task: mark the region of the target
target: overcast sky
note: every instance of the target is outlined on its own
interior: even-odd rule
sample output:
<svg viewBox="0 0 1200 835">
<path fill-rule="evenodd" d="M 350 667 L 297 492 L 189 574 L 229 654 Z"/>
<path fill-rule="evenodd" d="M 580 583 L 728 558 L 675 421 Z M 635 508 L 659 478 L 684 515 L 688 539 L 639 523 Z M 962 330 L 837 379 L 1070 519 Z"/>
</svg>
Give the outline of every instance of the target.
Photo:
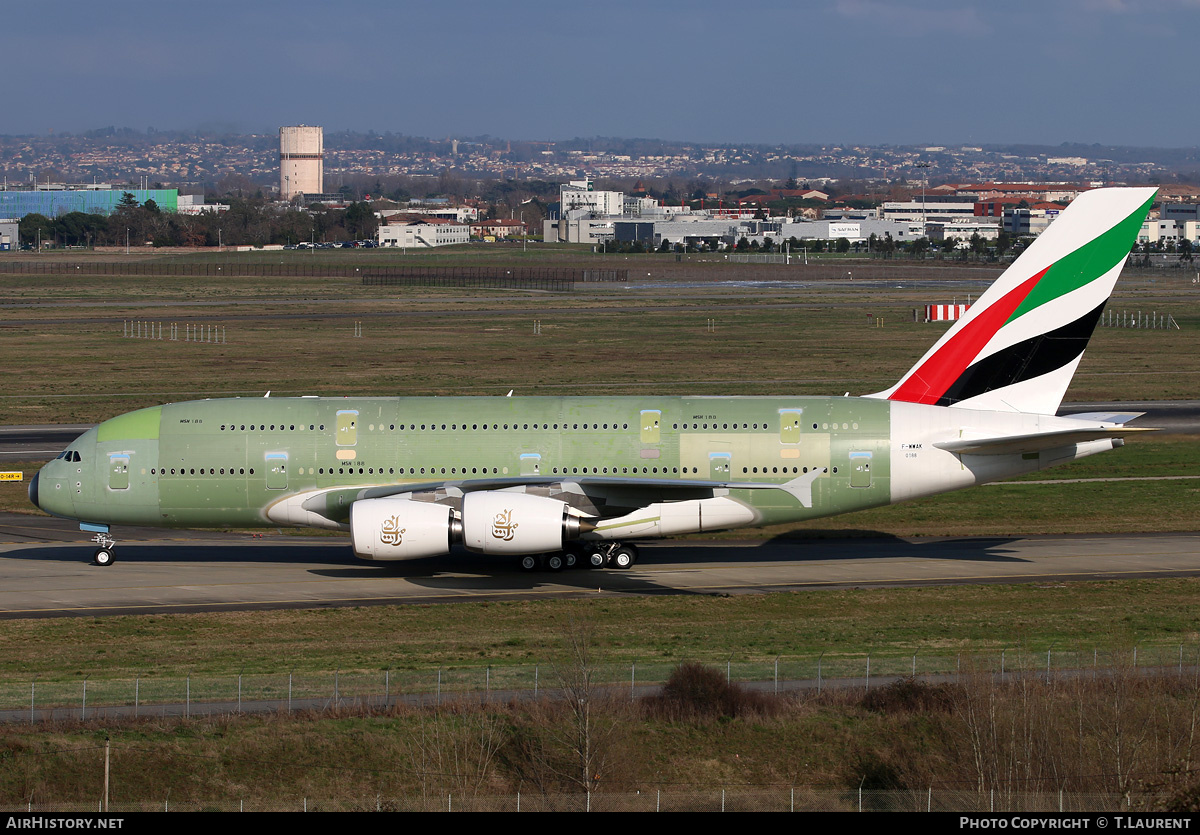
<svg viewBox="0 0 1200 835">
<path fill-rule="evenodd" d="M 245 132 L 272 132 L 286 123 L 439 137 L 483 135 L 523 140 L 611 136 L 731 143 L 1092 143 L 1176 147 L 1200 145 L 1195 42 L 1200 29 L 1200 0 L 822 0 L 800 1 L 624 0 L 587 4 L 561 0 L 410 2 L 363 0 L 344 5 L 311 0 L 178 3 L 161 0 L 60 1 L 5 6 L 5 62 L 10 74 L 0 133 L 74 132 L 106 126 L 169 129 L 222 126 Z"/>
</svg>

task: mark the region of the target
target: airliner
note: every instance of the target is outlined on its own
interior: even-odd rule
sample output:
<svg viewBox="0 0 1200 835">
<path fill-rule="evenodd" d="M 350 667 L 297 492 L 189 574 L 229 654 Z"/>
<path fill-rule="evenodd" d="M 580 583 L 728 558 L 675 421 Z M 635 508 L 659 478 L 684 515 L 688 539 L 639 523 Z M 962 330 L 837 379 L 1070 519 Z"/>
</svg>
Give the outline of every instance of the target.
<svg viewBox="0 0 1200 835">
<path fill-rule="evenodd" d="M 1111 188 L 1083 192 L 892 388 L 863 396 L 345 397 L 282 397 L 211 399 L 146 408 L 110 419 L 87 431 L 33 477 L 28 490 L 34 505 L 93 534 L 95 565 L 114 562 L 113 526 L 211 527 L 300 526 L 348 531 L 354 554 L 366 560 L 389 561 L 439 557 L 458 545 L 477 553 L 516 560 L 521 569 L 558 571 L 571 566 L 628 569 L 638 560 L 637 540 L 800 521 L 924 497 L 1055 466 L 1122 445 L 1134 414 L 1098 413 L 1060 417 L 1055 415 L 1155 196 L 1154 188 Z"/>
</svg>

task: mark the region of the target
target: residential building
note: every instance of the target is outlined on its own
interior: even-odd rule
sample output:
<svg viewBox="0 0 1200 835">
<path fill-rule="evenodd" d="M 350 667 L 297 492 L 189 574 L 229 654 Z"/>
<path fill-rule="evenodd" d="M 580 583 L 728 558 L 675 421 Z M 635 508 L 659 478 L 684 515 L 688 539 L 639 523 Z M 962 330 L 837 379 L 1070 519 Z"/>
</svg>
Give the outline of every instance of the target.
<svg viewBox="0 0 1200 835">
<path fill-rule="evenodd" d="M 470 224 L 470 234 L 475 237 L 492 238 L 501 238 L 520 237 L 528 234 L 525 224 L 519 220 L 511 219 L 491 219 Z"/>
</svg>

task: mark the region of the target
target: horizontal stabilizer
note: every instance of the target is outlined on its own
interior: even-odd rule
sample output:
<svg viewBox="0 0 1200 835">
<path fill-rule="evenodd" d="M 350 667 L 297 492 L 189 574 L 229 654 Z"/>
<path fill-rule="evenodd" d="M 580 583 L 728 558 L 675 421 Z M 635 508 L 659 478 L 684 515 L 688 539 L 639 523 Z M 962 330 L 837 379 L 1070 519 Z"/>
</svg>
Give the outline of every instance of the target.
<svg viewBox="0 0 1200 835">
<path fill-rule="evenodd" d="M 1062 430 L 1052 432 L 954 440 L 934 443 L 934 447 L 959 454 L 999 455 L 1037 452 L 1106 438 L 1119 439 L 1126 435 L 1137 432 L 1158 431 L 1154 429 L 1120 426 L 1110 426 L 1073 430 Z"/>
<path fill-rule="evenodd" d="M 1077 420 L 1087 421 L 1095 423 L 1103 423 L 1126 424 L 1133 420 L 1146 414 L 1145 412 L 1097 412 L 1093 413 L 1083 413 L 1062 415 L 1061 417 Z"/>
</svg>

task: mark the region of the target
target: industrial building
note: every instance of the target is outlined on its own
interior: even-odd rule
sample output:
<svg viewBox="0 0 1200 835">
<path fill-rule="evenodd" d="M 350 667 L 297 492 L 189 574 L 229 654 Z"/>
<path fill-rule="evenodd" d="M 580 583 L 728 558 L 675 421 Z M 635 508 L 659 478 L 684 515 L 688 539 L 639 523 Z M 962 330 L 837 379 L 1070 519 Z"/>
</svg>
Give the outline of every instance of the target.
<svg viewBox="0 0 1200 835">
<path fill-rule="evenodd" d="M 975 203 L 971 201 L 955 201 L 931 197 L 927 200 L 883 202 L 881 216 L 885 219 L 903 222 L 925 222 L 932 221 L 943 222 L 959 220 L 976 216 Z"/>
<path fill-rule="evenodd" d="M 1062 209 L 1055 204 L 1029 208 L 1005 208 L 1003 216 L 1004 229 L 1010 234 L 1017 237 L 1035 237 L 1041 234 L 1058 216 Z"/>
<path fill-rule="evenodd" d="M 664 221 L 628 219 L 614 223 L 615 240 L 626 242 L 640 241 L 649 247 L 658 248 L 664 240 L 674 244 L 734 247 L 742 238 L 762 245 L 768 237 L 777 244 L 794 238 L 798 240 L 836 240 L 843 237 L 850 242 L 868 242 L 872 235 L 878 240 L 889 238 L 899 243 L 915 240 L 925 235 L 921 223 L 909 223 L 878 219 L 797 221 L 767 220 L 719 220 L 697 215 L 688 219 L 676 218 Z"/>
<path fill-rule="evenodd" d="M 130 194 L 140 205 L 151 199 L 160 210 L 166 212 L 177 212 L 179 200 L 177 189 L 150 189 L 114 187 L 109 184 L 90 184 L 78 185 L 56 184 L 41 184 L 31 189 L 10 189 L 0 190 L 0 217 L 19 218 L 34 213 L 53 218 L 72 212 L 107 215 L 115 211 L 126 194 Z"/>
<path fill-rule="evenodd" d="M 324 191 L 323 184 L 323 128 L 302 125 L 280 127 L 280 198 L 287 201 L 298 195 L 322 195 Z"/>
<path fill-rule="evenodd" d="M 621 215 L 624 211 L 624 194 L 620 192 L 594 190 L 592 179 L 572 181 L 560 187 L 560 200 L 561 212 L 564 217 L 571 211 L 582 210 L 599 215 Z"/>
</svg>

